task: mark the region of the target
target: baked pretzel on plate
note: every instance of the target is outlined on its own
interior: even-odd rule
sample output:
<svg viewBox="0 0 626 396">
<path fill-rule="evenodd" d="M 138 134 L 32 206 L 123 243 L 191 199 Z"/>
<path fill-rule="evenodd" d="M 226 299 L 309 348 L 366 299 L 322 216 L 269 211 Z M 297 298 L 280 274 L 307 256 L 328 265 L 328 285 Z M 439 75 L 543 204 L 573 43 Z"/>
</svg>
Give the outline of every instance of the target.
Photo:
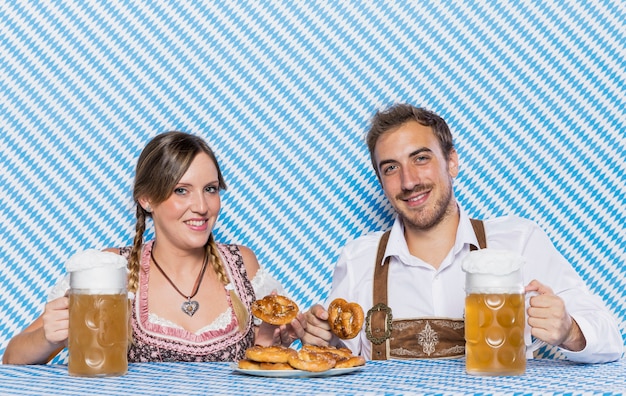
<svg viewBox="0 0 626 396">
<path fill-rule="evenodd" d="M 350 350 L 346 348 L 337 348 L 330 346 L 323 346 L 303 345 L 299 351 L 278 345 L 272 346 L 254 346 L 247 349 L 245 354 L 245 358 L 239 360 L 238 365 L 239 369 L 252 370 L 292 370 L 296 369 L 306 371 L 317 372 L 321 372 L 336 368 L 350 368 L 358 366 L 363 366 L 366 362 L 364 358 L 360 356 L 354 356 Z"/>
</svg>

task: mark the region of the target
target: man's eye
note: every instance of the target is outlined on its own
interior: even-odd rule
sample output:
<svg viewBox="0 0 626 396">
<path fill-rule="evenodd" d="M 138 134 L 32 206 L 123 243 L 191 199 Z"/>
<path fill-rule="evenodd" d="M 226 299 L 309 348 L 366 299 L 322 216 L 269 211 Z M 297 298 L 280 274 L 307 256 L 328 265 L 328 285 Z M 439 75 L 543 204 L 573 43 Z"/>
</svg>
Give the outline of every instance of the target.
<svg viewBox="0 0 626 396">
<path fill-rule="evenodd" d="M 391 173 L 397 169 L 397 166 L 393 165 L 390 165 L 383 168 L 383 174 L 387 174 L 386 175 Z"/>
</svg>

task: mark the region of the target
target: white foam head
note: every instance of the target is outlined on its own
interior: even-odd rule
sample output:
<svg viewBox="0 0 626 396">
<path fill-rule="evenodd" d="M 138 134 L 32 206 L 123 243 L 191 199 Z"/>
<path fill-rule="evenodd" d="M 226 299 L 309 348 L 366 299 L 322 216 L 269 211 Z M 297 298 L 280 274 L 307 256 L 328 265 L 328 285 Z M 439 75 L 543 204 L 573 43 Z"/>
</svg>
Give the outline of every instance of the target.
<svg viewBox="0 0 626 396">
<path fill-rule="evenodd" d="M 462 268 L 466 273 L 466 292 L 483 293 L 497 292 L 510 293 L 519 293 L 523 292 L 523 287 L 522 268 L 524 264 L 524 258 L 516 253 L 509 251 L 490 249 L 479 249 L 481 250 L 471 251 L 463 261 Z"/>
<path fill-rule="evenodd" d="M 125 289 L 127 282 L 127 260 L 123 257 L 117 254 L 110 252 L 106 252 L 94 249 L 90 249 L 78 253 L 71 257 L 66 264 L 66 268 L 70 275 L 70 287 L 73 289 L 85 289 L 94 291 L 96 293 L 100 291 Z"/>
</svg>

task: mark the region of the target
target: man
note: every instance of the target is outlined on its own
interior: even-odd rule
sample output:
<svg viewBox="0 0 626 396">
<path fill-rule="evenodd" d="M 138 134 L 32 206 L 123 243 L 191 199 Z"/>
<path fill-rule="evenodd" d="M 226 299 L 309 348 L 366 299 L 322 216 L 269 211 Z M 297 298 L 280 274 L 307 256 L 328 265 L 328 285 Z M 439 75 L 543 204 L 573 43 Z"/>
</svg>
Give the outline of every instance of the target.
<svg viewBox="0 0 626 396">
<path fill-rule="evenodd" d="M 525 263 L 523 270 L 528 302 L 525 341 L 530 346 L 532 337 L 559 347 L 567 358 L 581 362 L 606 362 L 619 359 L 623 351 L 622 339 L 615 320 L 599 298 L 591 293 L 571 266 L 557 251 L 544 233 L 533 222 L 512 216 L 482 221 L 471 220 L 455 199 L 452 180 L 458 175 L 459 161 L 448 126 L 442 118 L 432 112 L 406 104 L 399 104 L 375 114 L 367 139 L 372 164 L 385 194 L 398 214 L 389 234 L 379 232 L 361 237 L 345 245 L 333 276 L 332 288 L 328 301 L 340 298 L 360 304 L 367 314 L 366 323 L 356 338 L 341 341 L 329 331 L 328 312 L 320 305 L 315 305 L 294 324 L 294 329 L 304 344 L 345 346 L 368 359 L 454 357 L 464 354 L 464 327 L 465 275 L 460 266 L 469 251 L 480 247 L 511 251 L 523 256 Z"/>
</svg>

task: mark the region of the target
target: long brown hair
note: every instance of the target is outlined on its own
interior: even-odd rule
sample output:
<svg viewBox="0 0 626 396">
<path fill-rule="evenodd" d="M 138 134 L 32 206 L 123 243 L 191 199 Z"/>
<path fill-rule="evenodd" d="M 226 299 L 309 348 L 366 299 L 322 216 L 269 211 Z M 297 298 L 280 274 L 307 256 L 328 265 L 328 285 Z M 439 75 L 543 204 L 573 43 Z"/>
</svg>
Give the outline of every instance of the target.
<svg viewBox="0 0 626 396">
<path fill-rule="evenodd" d="M 151 217 L 151 213 L 145 210 L 139 203 L 139 199 L 148 198 L 152 204 L 162 203 L 171 195 L 176 185 L 185 173 L 196 156 L 201 153 L 207 154 L 216 166 L 220 191 L 227 188 L 216 157 L 206 142 L 200 137 L 182 132 L 172 131 L 159 134 L 148 143 L 139 156 L 136 168 L 133 192 L 133 196 L 136 206 L 136 221 L 134 241 L 128 262 L 129 271 L 128 284 L 129 291 L 135 293 L 137 289 L 142 248 L 144 241 L 143 237 L 146 229 L 146 218 Z M 220 258 L 212 232 L 205 247 L 210 262 L 220 281 L 226 286 L 229 282 L 228 275 Z M 245 329 L 249 316 L 247 310 L 232 288 L 230 292 L 232 302 L 241 330 Z"/>
</svg>

